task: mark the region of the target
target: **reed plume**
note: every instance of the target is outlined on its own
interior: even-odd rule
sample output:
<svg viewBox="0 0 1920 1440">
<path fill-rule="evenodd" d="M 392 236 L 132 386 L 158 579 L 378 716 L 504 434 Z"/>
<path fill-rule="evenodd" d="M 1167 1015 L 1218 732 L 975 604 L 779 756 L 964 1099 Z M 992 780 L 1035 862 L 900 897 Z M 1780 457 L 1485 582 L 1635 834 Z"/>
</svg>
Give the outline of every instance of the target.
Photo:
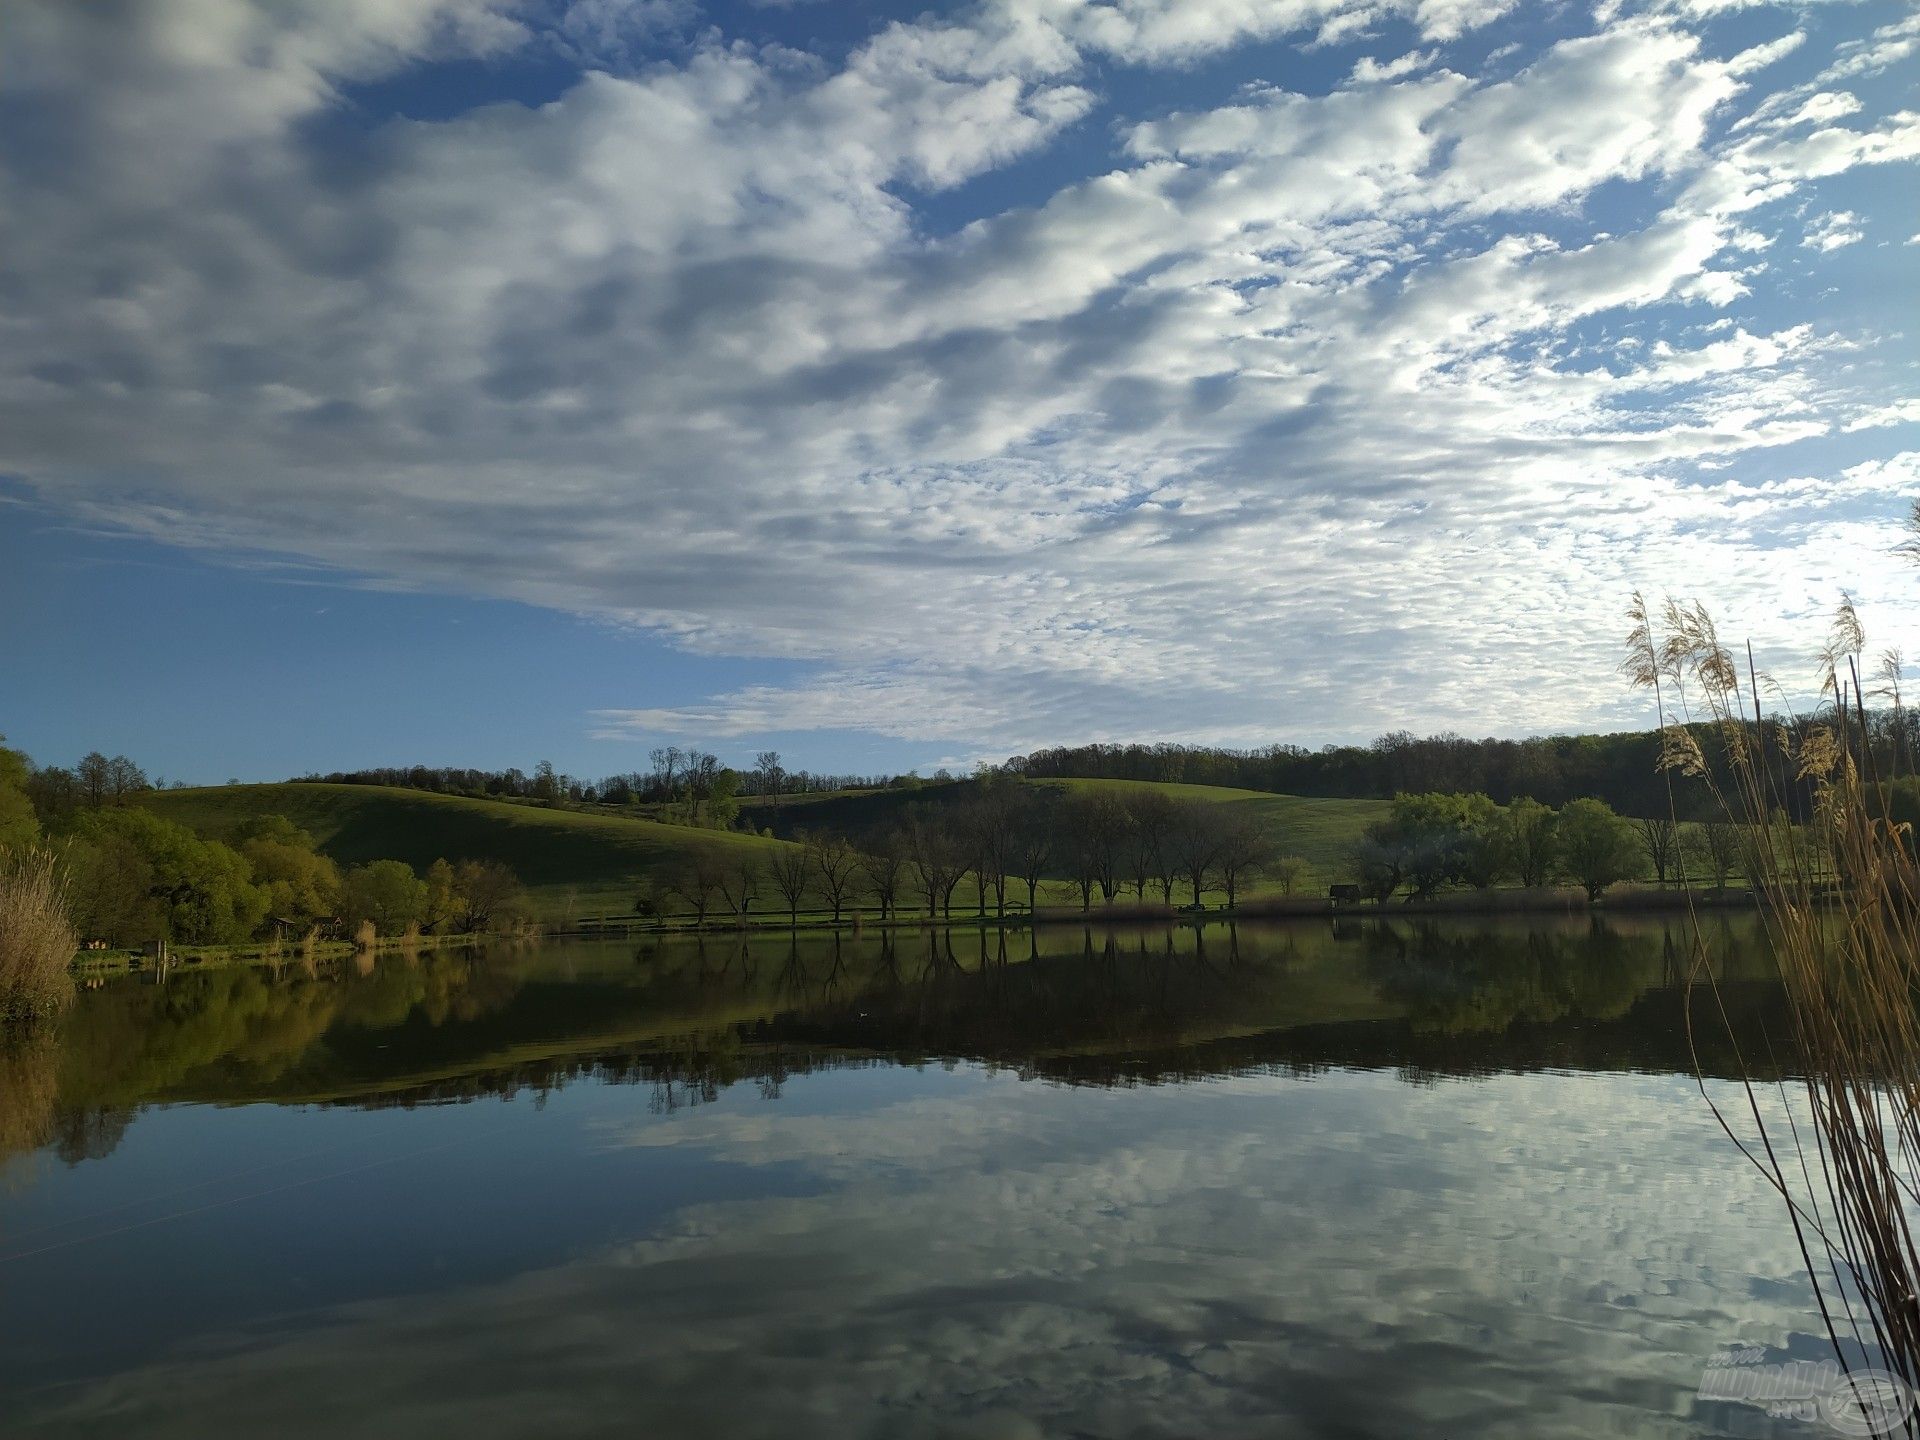
<svg viewBox="0 0 1920 1440">
<path fill-rule="evenodd" d="M 1888 785 L 1897 776 L 1880 772 L 1861 683 L 1864 631 L 1851 599 L 1843 599 L 1820 657 L 1820 706 L 1808 720 L 1771 721 L 1761 711 L 1762 690 L 1779 693 L 1747 655 L 1736 661 L 1704 607 L 1668 603 L 1656 617 L 1636 595 L 1625 672 L 1632 682 L 1654 692 L 1662 730 L 1661 763 L 1668 771 L 1696 778 L 1740 836 L 1745 867 L 1782 980 L 1804 1069 L 1805 1132 L 1791 1120 L 1769 1122 L 1750 1082 L 1746 1106 L 1757 1140 L 1743 1141 L 1712 1098 L 1717 1118 L 1786 1202 L 1830 1339 L 1843 1367 L 1886 1367 L 1911 1387 L 1920 1386 L 1920 1263 L 1912 1226 L 1920 1145 L 1920 898 L 1912 829 L 1889 818 Z M 1701 735 L 1717 738 L 1722 758 L 1709 764 Z M 1888 657 L 1895 676 L 1881 688 L 1897 696 L 1898 661 Z"/>
<path fill-rule="evenodd" d="M 72 963 L 79 943 L 69 915 L 64 878 L 51 852 L 31 850 L 15 857 L 0 856 L 0 1020 L 22 1021 L 46 1017 L 64 1008 L 73 997 Z"/>
</svg>

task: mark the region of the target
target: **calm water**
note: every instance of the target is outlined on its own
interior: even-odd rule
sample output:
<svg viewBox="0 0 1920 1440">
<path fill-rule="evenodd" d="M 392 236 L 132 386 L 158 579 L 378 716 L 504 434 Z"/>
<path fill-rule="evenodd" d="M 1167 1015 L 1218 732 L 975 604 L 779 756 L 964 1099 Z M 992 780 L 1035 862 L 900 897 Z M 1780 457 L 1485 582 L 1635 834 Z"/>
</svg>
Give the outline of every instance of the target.
<svg viewBox="0 0 1920 1440">
<path fill-rule="evenodd" d="M 1826 1432 L 1695 1396 L 1705 1361 L 1735 1341 L 1818 1359 L 1827 1351 L 1778 1203 L 1734 1157 L 1695 1083 L 1685 1030 L 1681 940 L 1656 921 L 1614 929 L 1353 925 L 1040 935 L 984 943 L 976 936 L 557 945 L 304 970 L 192 972 L 87 991 L 60 1034 L 0 1059 L 0 1429 L 9 1435 L 971 1437 L 1814 1435 Z M 1750 931 L 1718 934 L 1714 960 L 1741 1043 L 1788 1069 L 1779 999 Z M 1708 1071 L 1731 1073 L 1724 1025 L 1700 1035 Z"/>
</svg>

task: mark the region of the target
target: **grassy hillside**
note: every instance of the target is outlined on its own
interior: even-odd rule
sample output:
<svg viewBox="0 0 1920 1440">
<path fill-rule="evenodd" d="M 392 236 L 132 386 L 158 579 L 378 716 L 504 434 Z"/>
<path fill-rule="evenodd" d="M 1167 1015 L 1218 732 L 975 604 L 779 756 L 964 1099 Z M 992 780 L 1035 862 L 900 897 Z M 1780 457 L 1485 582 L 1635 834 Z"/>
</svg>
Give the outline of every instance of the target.
<svg viewBox="0 0 1920 1440">
<path fill-rule="evenodd" d="M 1309 798 L 1211 786 L 1113 780 L 1043 780 L 1028 783 L 1059 791 L 1115 791 L 1155 790 L 1174 798 L 1220 804 L 1257 816 L 1274 837 L 1281 850 L 1308 862 L 1301 888 L 1321 887 L 1331 879 L 1367 824 L 1386 815 L 1390 803 L 1383 800 Z M 747 801 L 742 808 L 750 824 L 784 837 L 806 829 L 839 830 L 859 836 L 898 822 L 905 807 L 917 803 L 936 808 L 964 797 L 968 789 L 963 781 L 908 790 L 851 791 Z"/>
<path fill-rule="evenodd" d="M 1310 798 L 1212 786 L 1114 780 L 1060 780 L 1041 783 L 1082 791 L 1154 789 L 1180 800 L 1199 800 L 1227 806 L 1237 812 L 1258 817 L 1284 853 L 1296 855 L 1308 863 L 1307 882 L 1322 883 L 1331 879 L 1368 824 L 1385 817 L 1391 806 L 1386 800 Z"/>
<path fill-rule="evenodd" d="M 511 802 L 455 797 L 397 788 L 303 783 L 248 785 L 155 792 L 142 800 L 155 811 L 213 838 L 227 840 L 252 816 L 282 814 L 313 834 L 321 849 L 344 866 L 390 857 L 423 869 L 437 859 L 493 859 L 508 865 L 527 884 L 542 915 L 628 912 L 638 882 L 696 847 L 769 850 L 779 843 L 754 837 L 616 816 L 553 810 Z"/>
</svg>

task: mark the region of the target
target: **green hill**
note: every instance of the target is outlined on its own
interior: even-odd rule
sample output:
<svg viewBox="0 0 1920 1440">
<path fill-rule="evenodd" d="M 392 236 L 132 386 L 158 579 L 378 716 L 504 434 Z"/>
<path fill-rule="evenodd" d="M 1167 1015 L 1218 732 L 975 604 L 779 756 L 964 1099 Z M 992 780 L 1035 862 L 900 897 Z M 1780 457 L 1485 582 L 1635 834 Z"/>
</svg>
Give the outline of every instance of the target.
<svg viewBox="0 0 1920 1440">
<path fill-rule="evenodd" d="M 547 916 L 630 912 L 637 883 L 697 847 L 770 850 L 780 843 L 749 835 L 699 829 L 637 818 L 549 809 L 529 804 L 449 796 L 396 788 L 309 783 L 246 785 L 154 792 L 141 798 L 153 810 L 212 838 L 230 840 L 246 820 L 262 814 L 282 814 L 311 833 L 322 851 L 344 866 L 385 858 L 402 860 L 422 871 L 438 858 L 498 860 L 512 869 L 530 889 L 537 909 Z"/>
<path fill-rule="evenodd" d="M 1180 800 L 1199 800 L 1226 806 L 1259 817 L 1284 853 L 1298 856 L 1308 864 L 1307 882 L 1323 884 L 1334 876 L 1368 824 L 1385 817 L 1391 806 L 1387 800 L 1314 798 L 1212 786 L 1118 780 L 1063 780 L 1038 782 L 1078 790 L 1116 790 L 1154 789 Z"/>
<path fill-rule="evenodd" d="M 1385 816 L 1391 806 L 1386 800 L 1309 798 L 1213 786 L 1122 780 L 1047 780 L 1025 782 L 1058 791 L 1114 791 L 1155 790 L 1179 800 L 1197 800 L 1229 806 L 1256 815 L 1272 834 L 1281 850 L 1307 862 L 1301 888 L 1323 886 L 1337 874 L 1342 862 L 1368 824 Z M 833 792 L 743 801 L 743 814 L 750 825 L 786 839 L 801 830 L 838 830 L 858 837 L 899 822 L 906 807 L 917 803 L 934 809 L 964 799 L 970 788 L 966 782 L 956 781 L 905 789 Z"/>
<path fill-rule="evenodd" d="M 527 884 L 539 914 L 552 919 L 630 912 L 637 886 L 698 847 L 769 852 L 800 830 L 835 830 L 859 837 L 897 822 L 908 803 L 939 807 L 964 798 L 969 786 L 955 782 L 898 790 L 837 792 L 746 803 L 746 822 L 781 838 L 708 830 L 623 815 L 552 809 L 526 803 L 450 796 L 399 788 L 311 783 L 263 784 L 152 792 L 141 803 L 213 839 L 232 840 L 246 820 L 264 814 L 282 814 L 311 833 L 323 851 L 344 866 L 391 857 L 423 870 L 436 859 L 494 859 L 506 864 Z M 1324 887 L 1365 825 L 1386 811 L 1385 801 L 1313 799 L 1215 787 L 1104 780 L 1031 782 L 1059 790 L 1152 788 L 1175 797 L 1246 808 L 1270 827 L 1281 850 L 1307 861 L 1301 889 Z M 1053 904 L 1071 903 L 1070 889 L 1057 881 L 1043 892 Z"/>
</svg>

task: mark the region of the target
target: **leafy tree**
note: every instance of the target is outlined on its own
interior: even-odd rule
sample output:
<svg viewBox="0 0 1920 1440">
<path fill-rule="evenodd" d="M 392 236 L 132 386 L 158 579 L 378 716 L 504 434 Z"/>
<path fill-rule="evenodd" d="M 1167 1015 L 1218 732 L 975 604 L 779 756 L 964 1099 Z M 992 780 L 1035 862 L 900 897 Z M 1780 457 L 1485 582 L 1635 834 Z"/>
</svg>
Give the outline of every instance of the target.
<svg viewBox="0 0 1920 1440">
<path fill-rule="evenodd" d="M 429 888 L 406 863 L 385 858 L 350 869 L 343 880 L 341 894 L 341 917 L 350 928 L 369 920 L 379 933 L 392 935 L 404 932 L 408 927 L 423 924 L 428 914 Z"/>
<path fill-rule="evenodd" d="M 1529 889 L 1545 885 L 1555 866 L 1555 815 L 1549 807 L 1527 796 L 1511 801 L 1501 814 L 1496 834 L 1503 868 Z"/>
<path fill-rule="evenodd" d="M 730 828 L 737 819 L 740 807 L 738 799 L 742 777 L 730 768 L 722 768 L 715 774 L 707 788 L 707 817 L 710 823 L 721 828 Z"/>
<path fill-rule="evenodd" d="M 1397 843 L 1375 832 L 1375 827 L 1369 827 L 1348 856 L 1348 868 L 1365 898 L 1384 903 L 1397 891 L 1405 878 L 1403 850 Z"/>
<path fill-rule="evenodd" d="M 524 888 L 515 873 L 503 863 L 490 860 L 466 860 L 454 867 L 454 892 L 457 906 L 455 919 L 463 933 L 478 933 L 507 926 L 527 914 L 527 901 Z"/>
<path fill-rule="evenodd" d="M 1366 843 L 1380 875 L 1395 873 L 1411 887 L 1413 899 L 1429 895 L 1444 885 L 1461 883 L 1490 884 L 1498 868 L 1497 810 L 1487 796 L 1434 792 L 1396 795 L 1387 817 L 1367 827 Z"/>
<path fill-rule="evenodd" d="M 254 883 L 248 862 L 239 852 L 139 807 L 96 810 L 81 817 L 75 829 L 75 891 L 85 932 L 126 940 L 161 938 L 189 944 L 233 943 L 249 936 L 268 912 L 269 892 Z"/>
<path fill-rule="evenodd" d="M 81 786 L 73 771 L 59 767 L 42 767 L 32 771 L 25 783 L 25 789 L 42 826 L 51 829 L 77 812 L 82 806 Z"/>
<path fill-rule="evenodd" d="M 0 745 L 0 857 L 8 853 L 23 853 L 39 840 L 40 824 L 27 789 L 31 774 L 31 767 L 24 753 Z"/>
<path fill-rule="evenodd" d="M 453 865 L 443 857 L 432 862 L 423 878 L 427 889 L 422 928 L 433 933 L 441 933 L 452 927 L 460 908 L 459 884 Z"/>
<path fill-rule="evenodd" d="M 339 904 L 341 877 L 333 861 L 316 850 L 312 837 L 283 816 L 265 815 L 248 822 L 238 833 L 240 854 L 247 860 L 255 882 L 266 889 L 269 916 L 306 924 L 335 914 Z"/>
<path fill-rule="evenodd" d="M 1605 802 L 1590 798 L 1572 800 L 1561 810 L 1556 827 L 1561 865 L 1567 875 L 1584 888 L 1591 904 L 1609 885 L 1632 877 L 1638 872 L 1640 853 L 1633 831 Z"/>
</svg>

